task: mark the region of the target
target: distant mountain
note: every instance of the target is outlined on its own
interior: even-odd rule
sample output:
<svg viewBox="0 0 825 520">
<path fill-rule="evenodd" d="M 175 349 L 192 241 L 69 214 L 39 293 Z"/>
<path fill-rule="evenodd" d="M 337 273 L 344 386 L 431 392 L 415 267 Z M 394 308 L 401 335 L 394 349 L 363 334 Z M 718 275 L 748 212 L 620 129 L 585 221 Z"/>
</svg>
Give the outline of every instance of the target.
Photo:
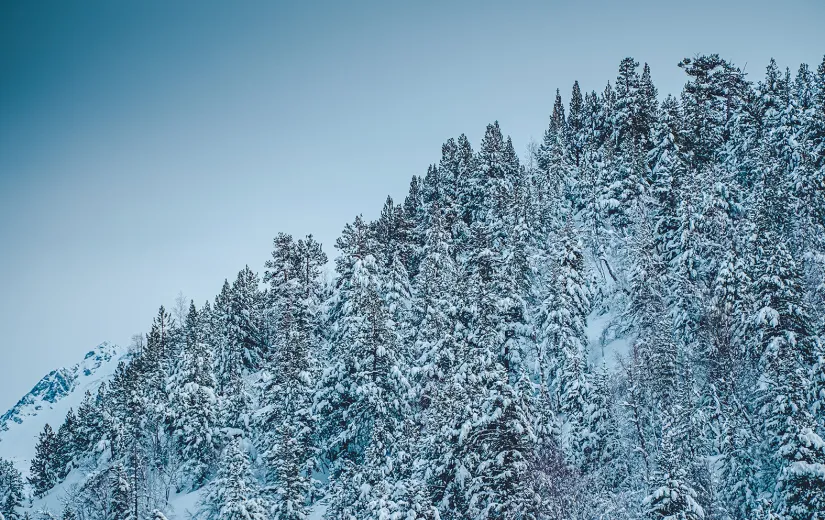
<svg viewBox="0 0 825 520">
<path fill-rule="evenodd" d="M 124 359 L 129 355 L 125 349 L 105 341 L 87 353 L 82 361 L 70 367 L 59 368 L 52 371 L 42 379 L 10 409 L 0 417 L 0 456 L 14 461 L 21 471 L 27 473 L 30 459 L 33 454 L 38 434 L 47 423 L 57 429 L 70 408 L 77 408 L 87 390 L 95 392 L 101 383 L 110 380 L 119 361 Z"/>
</svg>

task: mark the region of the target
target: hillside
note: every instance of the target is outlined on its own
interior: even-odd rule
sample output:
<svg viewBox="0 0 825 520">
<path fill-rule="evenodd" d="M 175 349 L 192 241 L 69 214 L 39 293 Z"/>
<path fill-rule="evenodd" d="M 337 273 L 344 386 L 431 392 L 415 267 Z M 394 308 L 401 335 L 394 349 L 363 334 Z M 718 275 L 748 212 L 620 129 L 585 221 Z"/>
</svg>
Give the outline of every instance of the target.
<svg viewBox="0 0 825 520">
<path fill-rule="evenodd" d="M 193 516 L 200 520 L 303 520 L 311 515 L 329 520 L 598 520 L 809 520 L 825 518 L 825 63 L 815 71 L 803 64 L 794 76 L 771 60 L 763 78 L 751 82 L 740 68 L 715 54 L 683 59 L 686 85 L 678 96 L 659 96 L 650 68 L 627 57 L 602 92 L 583 92 L 575 81 L 567 105 L 558 90 L 542 143 L 522 157 L 497 121 L 490 124 L 476 147 L 463 135 L 445 141 L 439 160 L 412 178 L 404 201 L 386 199 L 376 220 L 355 216 L 337 238 L 333 280 L 323 277 L 330 260 L 312 234 L 299 239 L 273 229 L 272 256 L 245 267 L 210 300 L 174 320 L 162 305 L 130 358 L 104 345 L 76 367 L 52 372 L 4 418 L 0 450 L 31 474 L 26 490 L 37 516 L 43 508 L 76 520 L 144 520 Z M 105 381 L 99 392 L 80 398 L 82 391 Z M 7 516 L 24 508 L 12 500 Z"/>
</svg>

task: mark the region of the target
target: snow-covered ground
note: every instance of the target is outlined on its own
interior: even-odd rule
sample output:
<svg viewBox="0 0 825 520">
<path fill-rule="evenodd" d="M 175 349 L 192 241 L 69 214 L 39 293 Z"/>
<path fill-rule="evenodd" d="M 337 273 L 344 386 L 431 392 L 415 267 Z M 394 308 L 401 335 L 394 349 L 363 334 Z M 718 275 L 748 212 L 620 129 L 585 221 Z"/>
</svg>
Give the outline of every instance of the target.
<svg viewBox="0 0 825 520">
<path fill-rule="evenodd" d="M 596 310 L 588 317 L 587 326 L 585 331 L 589 342 L 590 360 L 598 369 L 604 361 L 609 370 L 613 371 L 617 365 L 618 359 L 628 354 L 632 342 L 630 338 L 615 335 L 617 315 L 609 312 L 600 314 L 600 310 Z"/>
</svg>

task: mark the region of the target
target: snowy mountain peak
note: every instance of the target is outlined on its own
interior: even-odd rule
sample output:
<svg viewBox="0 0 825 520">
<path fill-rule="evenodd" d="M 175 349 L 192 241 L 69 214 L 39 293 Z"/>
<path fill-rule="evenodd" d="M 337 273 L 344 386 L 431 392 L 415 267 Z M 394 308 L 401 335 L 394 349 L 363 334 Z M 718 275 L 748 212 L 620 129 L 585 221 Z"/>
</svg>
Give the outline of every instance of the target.
<svg viewBox="0 0 825 520">
<path fill-rule="evenodd" d="M 87 390 L 95 392 L 101 383 L 110 379 L 119 361 L 128 355 L 126 350 L 114 344 L 103 342 L 85 355 L 83 360 L 71 367 L 55 369 L 44 377 L 13 407 L 0 417 L 0 457 L 10 458 L 20 463 L 20 469 L 26 469 L 26 463 L 33 451 L 37 436 L 47 422 L 56 430 L 71 407 L 76 409 Z"/>
</svg>

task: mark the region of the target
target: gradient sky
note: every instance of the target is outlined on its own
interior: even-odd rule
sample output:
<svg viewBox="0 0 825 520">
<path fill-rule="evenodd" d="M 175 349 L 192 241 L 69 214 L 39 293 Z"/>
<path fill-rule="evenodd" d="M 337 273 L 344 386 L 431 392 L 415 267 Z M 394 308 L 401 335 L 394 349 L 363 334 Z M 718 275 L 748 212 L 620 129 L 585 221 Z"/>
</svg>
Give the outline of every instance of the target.
<svg viewBox="0 0 825 520">
<path fill-rule="evenodd" d="M 159 304 L 171 305 L 179 290 L 201 304 L 247 263 L 261 273 L 275 233 L 315 234 L 329 252 L 343 224 L 359 212 L 376 217 L 387 194 L 402 199 L 411 176 L 439 159 L 441 142 L 464 131 L 477 146 L 486 124 L 497 118 L 520 152 L 544 132 L 557 86 L 567 101 L 574 78 L 587 90 L 600 90 L 615 77 L 620 59 L 629 55 L 649 64 L 661 94 L 678 92 L 685 80 L 676 63 L 686 55 L 719 52 L 759 80 L 770 57 L 795 71 L 801 61 L 816 67 L 825 51 L 825 1 L 771 1 L 548 1 L 513 5 L 509 2 L 356 2 L 10 1 L 0 2 L 0 310 L 0 412 L 10 406 L 50 369 L 79 361 L 87 350 L 105 340 L 126 345 L 133 333 L 146 331 Z"/>
</svg>

